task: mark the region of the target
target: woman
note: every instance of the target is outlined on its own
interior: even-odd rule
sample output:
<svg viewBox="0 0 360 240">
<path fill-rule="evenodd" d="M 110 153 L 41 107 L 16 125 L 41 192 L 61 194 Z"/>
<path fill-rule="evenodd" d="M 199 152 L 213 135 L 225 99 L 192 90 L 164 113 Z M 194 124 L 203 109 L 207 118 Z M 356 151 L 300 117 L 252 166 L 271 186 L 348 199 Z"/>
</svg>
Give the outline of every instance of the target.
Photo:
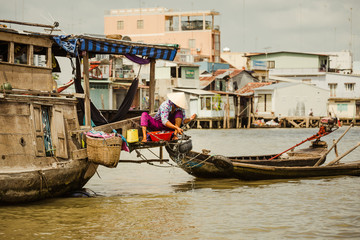
<svg viewBox="0 0 360 240">
<path fill-rule="evenodd" d="M 179 92 L 177 93 L 170 93 L 167 95 L 168 99 L 161 104 L 154 118 L 150 116 L 147 112 L 143 112 L 141 118 L 141 122 L 143 137 L 142 142 L 147 142 L 146 134 L 148 129 L 150 129 L 153 131 L 159 131 L 164 130 L 169 131 L 174 130 L 174 138 L 172 139 L 177 139 L 177 134 L 182 134 L 184 130 L 180 128 L 181 124 L 185 124 L 196 118 L 196 114 L 194 114 L 189 118 L 185 119 L 185 113 L 184 109 L 187 109 L 187 104 L 184 92 Z"/>
</svg>

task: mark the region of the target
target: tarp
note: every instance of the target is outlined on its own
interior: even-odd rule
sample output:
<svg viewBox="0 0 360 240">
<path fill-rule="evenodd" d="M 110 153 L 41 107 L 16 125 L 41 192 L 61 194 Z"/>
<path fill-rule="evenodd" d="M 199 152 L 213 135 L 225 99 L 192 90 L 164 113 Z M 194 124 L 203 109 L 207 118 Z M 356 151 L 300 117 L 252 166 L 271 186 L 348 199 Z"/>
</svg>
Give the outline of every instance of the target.
<svg viewBox="0 0 360 240">
<path fill-rule="evenodd" d="M 66 51 L 72 54 L 73 56 L 77 56 L 79 51 L 87 51 L 92 53 L 103 54 L 116 54 L 123 55 L 127 54 L 136 55 L 149 58 L 166 60 L 173 61 L 177 53 L 178 45 L 155 45 L 138 43 L 134 42 L 124 41 L 109 39 L 103 38 L 105 39 L 94 38 L 82 36 L 77 37 L 60 35 L 58 36 L 52 36 L 56 43 Z"/>
</svg>

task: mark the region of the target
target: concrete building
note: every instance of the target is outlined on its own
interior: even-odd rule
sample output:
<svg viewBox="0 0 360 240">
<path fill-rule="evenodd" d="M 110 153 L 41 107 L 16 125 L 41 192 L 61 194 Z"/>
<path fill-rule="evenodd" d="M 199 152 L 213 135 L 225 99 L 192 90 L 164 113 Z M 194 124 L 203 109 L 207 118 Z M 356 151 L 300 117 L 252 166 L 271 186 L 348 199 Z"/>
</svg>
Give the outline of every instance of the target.
<svg viewBox="0 0 360 240">
<path fill-rule="evenodd" d="M 179 44 L 181 49 L 188 49 L 195 59 L 195 61 L 207 60 L 213 62 L 220 62 L 220 33 L 219 26 L 215 25 L 215 16 L 219 15 L 220 12 L 212 11 L 178 12 L 162 7 L 157 8 L 120 9 L 111 9 L 104 17 L 104 29 L 105 35 L 121 35 L 130 37 L 132 41 L 138 41 L 156 44 Z"/>
<path fill-rule="evenodd" d="M 268 80 L 272 76 L 292 77 L 293 76 L 302 76 L 306 79 L 306 76 L 323 75 L 328 71 L 329 63 L 329 56 L 325 54 L 304 53 L 298 52 L 294 52 L 280 51 L 282 52 L 259 53 L 249 54 L 245 55 L 249 58 L 247 69 L 254 71 L 254 76 L 259 78 L 259 80 Z"/>
<path fill-rule="evenodd" d="M 222 52 L 221 53 L 221 59 L 229 64 L 235 68 L 240 69 L 247 69 L 247 63 L 248 59 L 245 55 L 248 53 L 235 52 L 226 51 Z"/>
<path fill-rule="evenodd" d="M 328 116 L 327 100 L 329 95 L 329 90 L 324 89 L 307 84 L 297 83 L 277 83 L 254 89 L 254 96 L 255 98 L 254 103 L 255 115 L 258 117 L 287 117 L 298 116 L 302 117 L 307 116 L 311 108 L 314 116 Z"/>
<path fill-rule="evenodd" d="M 155 71 L 156 84 L 155 88 L 155 92 L 157 96 L 159 103 L 165 100 L 167 94 L 172 92 L 174 88 L 195 89 L 199 89 L 199 66 L 191 63 L 176 62 L 158 61 Z"/>
<path fill-rule="evenodd" d="M 257 82 L 259 81 L 255 78 L 248 72 L 244 70 L 234 69 L 218 69 L 215 73 L 209 76 L 204 76 L 200 77 L 200 88 L 204 90 L 217 91 L 228 92 L 233 93 L 239 89 L 243 87 L 250 82 Z"/>
<path fill-rule="evenodd" d="M 324 54 L 329 55 L 329 72 L 332 72 L 344 74 L 351 74 L 353 71 L 353 57 L 351 52 L 349 51 L 344 51 L 340 52 L 324 52 L 320 54 Z"/>
</svg>

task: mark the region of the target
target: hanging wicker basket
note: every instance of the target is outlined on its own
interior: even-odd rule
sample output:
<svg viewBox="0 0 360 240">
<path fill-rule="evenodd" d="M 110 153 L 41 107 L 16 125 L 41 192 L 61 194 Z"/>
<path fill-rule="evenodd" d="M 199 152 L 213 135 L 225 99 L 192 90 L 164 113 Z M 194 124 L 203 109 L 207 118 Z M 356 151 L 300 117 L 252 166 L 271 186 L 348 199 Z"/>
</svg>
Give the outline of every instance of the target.
<svg viewBox="0 0 360 240">
<path fill-rule="evenodd" d="M 87 149 L 88 159 L 92 162 L 111 168 L 115 168 L 119 161 L 121 149 L 122 141 L 121 137 L 115 136 L 106 139 L 102 138 L 98 138 L 87 136 L 86 137 Z"/>
</svg>

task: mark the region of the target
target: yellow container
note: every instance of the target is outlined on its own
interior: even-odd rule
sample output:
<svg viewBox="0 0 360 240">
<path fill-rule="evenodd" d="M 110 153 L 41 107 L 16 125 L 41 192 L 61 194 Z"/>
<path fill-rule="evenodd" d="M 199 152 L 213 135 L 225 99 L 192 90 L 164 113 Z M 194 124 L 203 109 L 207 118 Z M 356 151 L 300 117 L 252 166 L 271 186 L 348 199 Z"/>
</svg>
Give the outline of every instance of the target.
<svg viewBox="0 0 360 240">
<path fill-rule="evenodd" d="M 139 140 L 138 134 L 138 130 L 136 129 L 130 129 L 128 130 L 127 131 L 127 142 L 130 143 L 138 142 Z"/>
</svg>

